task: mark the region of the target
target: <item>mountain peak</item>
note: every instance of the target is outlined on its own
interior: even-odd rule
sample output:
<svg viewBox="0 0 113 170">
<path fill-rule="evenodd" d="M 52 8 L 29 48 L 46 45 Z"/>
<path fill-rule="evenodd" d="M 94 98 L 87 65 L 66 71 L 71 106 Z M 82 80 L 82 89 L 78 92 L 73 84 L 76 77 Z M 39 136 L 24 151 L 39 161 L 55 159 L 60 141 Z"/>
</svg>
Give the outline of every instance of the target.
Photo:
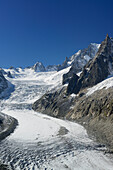
<svg viewBox="0 0 113 170">
<path fill-rule="evenodd" d="M 69 84 L 67 90 L 68 93 L 76 93 L 76 94 L 82 89 L 87 87 L 91 87 L 102 81 L 108 77 L 109 75 L 113 74 L 113 43 L 112 38 L 109 38 L 108 33 L 105 39 L 101 44 L 99 49 L 97 53 L 93 59 L 94 60 L 91 60 L 86 64 L 80 77 L 74 84 L 73 88 L 70 87 L 72 87 L 72 83 L 74 79 L 74 76 L 70 79 Z"/>
<path fill-rule="evenodd" d="M 110 39 L 109 34 L 108 36 L 108 32 L 105 39 L 107 40 Z"/>
<path fill-rule="evenodd" d="M 34 71 L 38 72 L 42 71 L 40 72 L 43 72 L 45 71 L 45 67 L 44 66 L 41 62 L 37 62 L 32 68 Z"/>
</svg>

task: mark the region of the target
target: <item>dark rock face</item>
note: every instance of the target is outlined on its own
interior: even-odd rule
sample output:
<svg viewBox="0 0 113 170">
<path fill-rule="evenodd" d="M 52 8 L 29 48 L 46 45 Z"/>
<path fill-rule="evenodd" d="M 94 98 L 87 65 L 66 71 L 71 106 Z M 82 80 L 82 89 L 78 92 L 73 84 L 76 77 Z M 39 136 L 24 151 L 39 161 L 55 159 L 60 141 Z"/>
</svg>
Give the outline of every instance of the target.
<svg viewBox="0 0 113 170">
<path fill-rule="evenodd" d="M 113 42 L 111 38 L 107 35 L 105 39 L 102 43 L 96 55 L 92 60 L 87 63 L 83 70 L 82 75 L 81 73 L 80 77 L 77 82 L 75 80 L 75 83 L 74 82 L 74 77 L 73 77 L 70 79 L 67 91 L 68 94 L 74 93 L 76 94 L 82 89 L 88 87 L 90 87 L 102 81 L 106 78 L 108 77 L 108 75 L 112 74 L 113 70 Z M 76 85 L 71 84 L 74 83 L 74 84 Z M 70 87 L 74 86 L 73 87 L 73 88 Z M 70 89 L 72 90 L 69 90 Z"/>
<path fill-rule="evenodd" d="M 94 57 L 97 52 L 100 45 L 101 44 L 92 43 L 88 46 L 89 47 L 81 50 L 80 50 L 76 53 L 70 57 L 68 58 L 66 57 L 65 61 L 62 63 L 64 64 L 58 65 L 58 71 L 63 69 L 69 66 L 74 66 L 74 71 L 75 69 L 74 73 L 77 73 L 83 70 L 83 68 L 87 63 L 88 61 Z"/>
<path fill-rule="evenodd" d="M 95 57 L 87 63 L 83 70 L 79 78 L 75 73 L 74 67 L 70 69 L 70 72 L 63 76 L 64 80 L 64 84 L 68 82 L 70 82 L 68 86 L 58 90 L 55 92 L 51 92 L 42 96 L 42 98 L 37 101 L 33 104 L 33 109 L 36 111 L 56 117 L 60 118 L 64 118 L 70 120 L 74 120 L 82 124 L 87 129 L 89 134 L 93 134 L 96 138 L 98 142 L 105 144 L 111 149 L 113 148 L 113 89 L 112 87 L 107 89 L 102 89 L 95 92 L 92 95 L 88 96 L 86 95 L 87 89 L 87 87 L 91 87 L 105 79 L 111 74 L 113 74 L 113 39 L 111 38 L 107 35 L 105 40 L 102 43 Z M 78 95 L 71 95 L 69 94 L 74 93 Z"/>
<path fill-rule="evenodd" d="M 61 118 L 65 117 L 66 114 L 66 112 L 67 114 L 70 109 L 70 107 L 73 102 L 72 100 L 68 100 L 68 99 L 65 94 L 66 93 L 66 89 L 65 87 L 63 88 L 58 90 L 52 93 L 52 92 L 46 94 L 40 99 L 35 102 L 32 107 L 35 111 L 50 115 L 54 117 L 58 117 Z"/>
<path fill-rule="evenodd" d="M 0 71 L 3 75 L 7 75 L 7 72 L 6 72 L 1 68 L 0 67 Z"/>
<path fill-rule="evenodd" d="M 10 71 L 8 71 L 7 75 L 9 78 L 13 78 Z"/>
<path fill-rule="evenodd" d="M 110 89 L 104 89 L 97 91 L 91 95 L 87 97 L 85 96 L 84 95 L 81 99 L 79 98 L 75 100 L 75 104 L 71 112 L 70 112 L 66 115 L 67 117 L 67 119 L 74 120 L 78 121 L 78 122 L 83 124 L 88 131 L 88 133 L 96 137 L 96 138 L 98 142 L 106 144 L 106 146 L 110 148 L 111 150 L 113 147 L 113 88 L 108 88 Z"/>
<path fill-rule="evenodd" d="M 18 69 L 12 66 L 8 69 L 12 70 L 16 70 L 14 71 L 18 72 Z"/>
<path fill-rule="evenodd" d="M 8 86 L 7 80 L 6 80 L 1 71 L 0 72 L 0 93 L 4 91 Z"/>
<path fill-rule="evenodd" d="M 17 120 L 11 117 L 0 112 L 0 140 L 1 140 L 8 136 L 8 134 L 9 136 L 11 132 L 12 133 L 18 124 Z"/>
<path fill-rule="evenodd" d="M 69 66 L 68 63 L 69 60 L 66 56 L 65 60 L 62 65 L 58 65 L 57 67 L 57 71 L 59 71 L 68 67 Z"/>
<path fill-rule="evenodd" d="M 51 116 L 59 118 L 64 118 L 70 120 L 75 121 L 83 125 L 87 129 L 89 134 L 94 135 L 98 142 L 99 142 L 104 144 L 111 149 L 113 145 L 113 88 L 108 88 L 110 89 L 104 89 L 97 91 L 91 95 L 86 97 L 85 93 L 87 92 L 83 91 L 78 95 L 74 97 L 70 96 L 66 96 L 66 89 L 64 89 L 54 92 L 55 93 L 46 94 L 40 99 L 33 104 L 33 108 L 35 111 L 50 115 Z"/>
<path fill-rule="evenodd" d="M 72 89 L 75 89 L 77 83 L 79 78 L 80 77 L 75 74 L 72 74 L 72 77 L 69 82 L 71 85 L 69 86 L 68 84 L 67 93 L 71 93 L 69 92 L 74 90 Z"/>
<path fill-rule="evenodd" d="M 70 83 L 68 82 L 72 79 L 73 75 L 77 74 L 76 73 L 76 69 L 75 71 L 74 66 L 72 66 L 69 71 L 69 72 L 63 75 L 63 80 L 62 84 L 65 85 L 63 84 Z M 77 75 L 76 76 L 79 78 Z"/>
</svg>

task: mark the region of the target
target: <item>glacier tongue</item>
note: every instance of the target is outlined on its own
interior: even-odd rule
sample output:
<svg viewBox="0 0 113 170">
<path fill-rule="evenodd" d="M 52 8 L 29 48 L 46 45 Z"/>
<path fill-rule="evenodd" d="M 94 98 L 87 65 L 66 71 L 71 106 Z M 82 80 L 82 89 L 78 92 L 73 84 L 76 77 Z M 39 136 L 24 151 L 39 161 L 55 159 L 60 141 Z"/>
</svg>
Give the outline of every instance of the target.
<svg viewBox="0 0 113 170">
<path fill-rule="evenodd" d="M 82 126 L 75 123 L 64 120 L 61 120 L 37 113 L 32 110 L 32 103 L 41 96 L 53 87 L 57 87 L 61 86 L 62 78 L 63 74 L 69 71 L 69 68 L 58 72 L 49 72 L 37 73 L 30 69 L 24 69 L 26 70 L 19 69 L 19 73 L 12 71 L 13 79 L 9 78 L 10 82 L 15 85 L 15 90 L 8 99 L 0 100 L 1 111 L 16 118 L 19 122 L 19 126 L 17 128 L 14 133 L 0 143 L 0 149 L 1 153 L 0 156 L 0 160 L 4 163 L 9 164 L 10 168 L 17 170 L 25 169 L 34 170 L 45 169 L 49 169 L 60 170 L 58 169 L 84 170 L 88 169 L 93 170 L 101 170 L 99 169 L 108 170 L 112 170 L 113 165 L 113 161 L 106 157 L 103 153 L 99 151 L 100 149 L 88 136 L 86 130 Z"/>
</svg>

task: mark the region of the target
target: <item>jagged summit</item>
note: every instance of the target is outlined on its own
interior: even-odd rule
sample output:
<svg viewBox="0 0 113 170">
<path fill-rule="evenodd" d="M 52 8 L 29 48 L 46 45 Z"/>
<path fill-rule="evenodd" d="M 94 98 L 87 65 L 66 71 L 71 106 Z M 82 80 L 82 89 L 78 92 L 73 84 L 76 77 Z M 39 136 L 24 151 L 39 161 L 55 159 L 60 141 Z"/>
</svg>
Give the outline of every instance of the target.
<svg viewBox="0 0 113 170">
<path fill-rule="evenodd" d="M 74 73 L 71 79 L 70 78 L 69 84 L 67 89 L 67 93 L 76 93 L 76 94 L 82 89 L 87 87 L 91 87 L 96 84 L 102 81 L 108 77 L 109 75 L 113 74 L 113 43 L 112 38 L 109 38 L 108 33 L 105 39 L 101 44 L 99 49 L 94 58 L 86 64 L 83 70 L 83 71 L 80 76 L 72 86 L 73 79 L 75 79 L 75 75 Z M 73 85 L 73 89 L 72 87 Z"/>
<path fill-rule="evenodd" d="M 32 68 L 34 71 L 39 72 L 39 71 L 44 72 L 45 71 L 45 67 L 44 66 L 41 62 L 37 62 Z"/>
<path fill-rule="evenodd" d="M 69 66 L 73 66 L 74 64 L 75 72 L 76 73 L 77 73 L 81 71 L 82 71 L 83 68 L 89 60 L 93 58 L 97 52 L 100 46 L 100 44 L 92 43 L 88 46 L 89 47 L 81 50 L 80 50 L 76 53 L 70 57 L 68 59 L 66 56 L 65 62 L 64 60 L 63 64 L 58 66 L 58 70 L 64 69 L 65 68 Z"/>
<path fill-rule="evenodd" d="M 46 67 L 41 63 L 43 62 L 38 62 L 35 64 L 34 65 L 32 68 L 35 72 L 45 72 L 46 71 L 47 72 L 52 71 L 56 71 L 57 70 L 57 66 L 55 65 L 50 65 Z"/>
<path fill-rule="evenodd" d="M 106 52 L 106 56 L 111 55 L 109 54 L 113 53 L 113 49 L 112 38 L 111 39 L 107 33 L 105 40 L 101 43 L 101 44 L 97 54 L 97 57 L 100 53 L 104 53 L 104 56 Z"/>
</svg>

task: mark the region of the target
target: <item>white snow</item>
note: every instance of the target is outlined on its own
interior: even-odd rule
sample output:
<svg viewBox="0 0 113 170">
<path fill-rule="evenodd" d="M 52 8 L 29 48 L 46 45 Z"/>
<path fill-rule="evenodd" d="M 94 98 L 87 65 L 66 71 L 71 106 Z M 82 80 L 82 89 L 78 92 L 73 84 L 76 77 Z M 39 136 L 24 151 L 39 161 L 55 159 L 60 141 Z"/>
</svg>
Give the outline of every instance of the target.
<svg viewBox="0 0 113 170">
<path fill-rule="evenodd" d="M 75 98 L 77 95 L 73 93 L 70 95 L 72 98 Z"/>
<path fill-rule="evenodd" d="M 9 140 L 14 140 L 27 142 L 39 142 L 37 141 L 43 142 L 47 142 L 48 140 L 52 140 L 52 138 L 57 137 L 59 131 L 61 126 L 64 127 L 69 130 L 69 133 L 65 136 L 74 138 L 77 140 L 75 141 L 79 140 L 82 142 L 87 141 L 88 142 L 92 141 L 89 139 L 85 129 L 82 126 L 75 123 L 58 119 L 39 113 L 35 112 L 32 110 L 28 110 L 24 109 L 23 111 L 20 110 L 14 110 L 14 111 L 10 110 L 4 109 L 4 112 L 13 117 L 19 120 L 19 126 L 16 130 L 8 139 Z M 16 111 L 16 115 L 15 112 Z M 79 135 L 79 139 L 78 137 Z"/>
<path fill-rule="evenodd" d="M 88 93 L 87 91 L 86 96 L 88 96 L 94 93 L 95 91 L 100 90 L 104 88 L 107 89 L 111 87 L 113 87 L 113 77 L 109 77 L 111 78 L 108 78 L 94 86 L 88 89 Z"/>
<path fill-rule="evenodd" d="M 88 55 L 85 55 L 84 58 L 87 62 L 91 59 Z"/>
<path fill-rule="evenodd" d="M 82 71 L 76 74 L 80 77 L 80 76 L 82 72 Z"/>
<path fill-rule="evenodd" d="M 8 137 L 4 141 L 0 143 L 0 149 L 1 153 L 0 156 L 0 160 L 13 166 L 15 170 L 27 169 L 34 170 L 52 169 L 57 170 L 61 169 L 80 170 L 112 170 L 113 165 L 113 161 L 101 152 L 95 149 L 95 143 L 89 138 L 85 129 L 81 125 L 71 122 L 64 120 L 60 120 L 40 113 L 34 112 L 31 108 L 31 103 L 35 101 L 47 91 L 52 88 L 57 86 L 58 88 L 61 84 L 62 80 L 62 75 L 67 72 L 71 68 L 67 68 L 59 72 L 43 72 L 37 73 L 30 69 L 24 69 L 26 70 L 19 69 L 19 72 L 12 70 L 13 75 L 13 79 L 9 78 L 8 80 L 15 85 L 15 91 L 6 99 L 0 101 L 0 110 L 5 113 L 16 118 L 18 120 L 19 124 L 15 131 Z M 64 128 L 64 135 L 60 132 Z M 72 98 L 76 96 L 72 94 Z"/>
<path fill-rule="evenodd" d="M 101 44 L 94 43 L 90 43 L 96 48 L 94 49 L 99 49 L 99 48 Z"/>
</svg>

